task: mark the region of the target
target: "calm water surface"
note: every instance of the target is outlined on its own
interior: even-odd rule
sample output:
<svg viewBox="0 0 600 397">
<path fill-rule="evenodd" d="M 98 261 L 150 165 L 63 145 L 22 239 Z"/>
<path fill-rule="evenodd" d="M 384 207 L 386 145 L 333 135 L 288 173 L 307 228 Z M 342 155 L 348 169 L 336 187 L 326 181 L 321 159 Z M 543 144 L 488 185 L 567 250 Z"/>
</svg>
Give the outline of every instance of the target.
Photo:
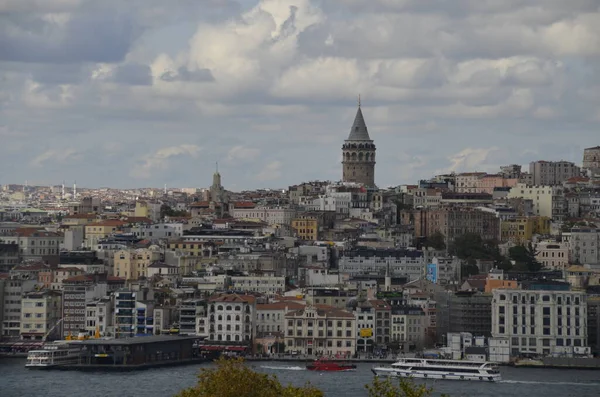
<svg viewBox="0 0 600 397">
<path fill-rule="evenodd" d="M 0 397 L 30 396 L 51 397 L 75 396 L 80 397 L 126 397 L 130 396 L 157 397 L 166 397 L 171 396 L 183 388 L 191 386 L 196 382 L 195 376 L 200 368 L 213 364 L 155 369 L 144 371 L 124 373 L 88 373 L 72 371 L 50 371 L 28 370 L 24 368 L 25 361 L 21 359 L 0 359 Z M 600 397 L 600 371 L 511 368 L 505 367 L 500 369 L 504 380 L 498 383 L 443 381 L 428 382 L 438 393 L 446 393 L 453 397 L 463 396 L 498 397 L 534 396 L 553 397 Z M 309 381 L 324 391 L 327 397 L 366 397 L 364 385 L 372 380 L 373 376 L 370 370 L 373 364 L 358 364 L 357 371 L 337 373 L 318 373 L 304 370 L 302 364 L 297 362 L 250 362 L 250 366 L 261 372 L 276 374 L 282 382 L 301 385 Z"/>
</svg>

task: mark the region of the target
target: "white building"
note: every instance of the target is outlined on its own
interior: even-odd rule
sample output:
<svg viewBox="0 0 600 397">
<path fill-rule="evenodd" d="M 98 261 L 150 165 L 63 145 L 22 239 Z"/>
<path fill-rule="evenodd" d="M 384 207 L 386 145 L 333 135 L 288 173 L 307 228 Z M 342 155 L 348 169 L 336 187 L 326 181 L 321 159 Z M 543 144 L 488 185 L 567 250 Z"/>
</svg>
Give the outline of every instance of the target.
<svg viewBox="0 0 600 397">
<path fill-rule="evenodd" d="M 570 258 L 572 262 L 578 263 L 584 265 L 588 264 L 589 265 L 600 264 L 600 229 L 586 228 L 575 228 L 571 230 L 569 241 Z"/>
<path fill-rule="evenodd" d="M 26 280 L 15 278 L 8 278 L 10 279 L 0 280 L 0 287 L 1 299 L 0 307 L 3 307 L 3 313 L 0 313 L 2 320 L 2 336 L 11 337 L 19 337 L 21 330 L 21 320 L 22 300 L 23 294 L 33 291 L 36 284 L 36 280 Z"/>
<path fill-rule="evenodd" d="M 95 335 L 96 331 L 103 337 L 114 336 L 114 308 L 113 295 L 87 303 L 86 304 L 86 318 L 85 320 L 86 324 L 85 329 L 88 335 Z"/>
<path fill-rule="evenodd" d="M 296 217 L 296 211 L 293 209 L 281 207 L 258 207 L 254 208 L 233 208 L 231 216 L 236 219 L 257 219 L 270 225 L 291 225 L 292 220 Z"/>
<path fill-rule="evenodd" d="M 568 244 L 554 241 L 542 241 L 536 245 L 535 250 L 537 252 L 536 259 L 541 263 L 543 268 L 555 270 L 563 270 L 569 266 L 569 248 Z"/>
<path fill-rule="evenodd" d="M 587 343 L 587 316 L 586 293 L 577 291 L 560 291 L 497 289 L 493 291 L 492 310 L 492 337 L 497 338 L 508 338 L 511 356 L 517 356 L 524 353 L 548 356 L 553 355 L 572 356 L 577 348 L 585 347 Z"/>
<path fill-rule="evenodd" d="M 311 305 L 302 309 L 290 312 L 285 315 L 285 342 L 287 351 L 295 351 L 300 354 L 312 356 L 318 354 L 329 356 L 351 357 L 356 352 L 356 320 L 353 314 L 336 308 L 315 307 Z"/>
<path fill-rule="evenodd" d="M 285 277 L 267 276 L 235 276 L 231 278 L 232 288 L 237 291 L 254 292 L 269 296 L 283 293 L 285 290 Z"/>
<path fill-rule="evenodd" d="M 533 215 L 538 216 L 545 216 L 555 220 L 562 220 L 565 210 L 565 202 L 563 193 L 564 191 L 562 186 L 533 186 L 521 183 L 511 188 L 507 198 L 521 198 L 532 201 L 533 205 Z"/>
<path fill-rule="evenodd" d="M 135 226 L 130 229 L 130 232 L 139 238 L 152 240 L 169 239 L 173 239 L 181 237 L 183 234 L 184 225 L 181 223 L 159 223 L 157 224 L 142 224 Z"/>
<path fill-rule="evenodd" d="M 160 262 L 155 262 L 147 266 L 146 271 L 146 277 L 149 278 L 156 276 L 175 282 L 179 277 L 179 267 Z"/>
<path fill-rule="evenodd" d="M 285 316 L 288 312 L 304 308 L 305 304 L 303 303 L 290 301 L 291 302 L 287 302 L 280 302 L 265 304 L 258 304 L 256 307 L 256 332 L 258 337 L 262 337 L 274 334 L 279 334 L 283 335 L 285 326 Z"/>
<path fill-rule="evenodd" d="M 256 298 L 250 295 L 226 294 L 213 295 L 209 300 L 208 321 L 209 325 L 208 340 L 213 341 L 238 342 L 251 343 L 255 335 Z"/>
<path fill-rule="evenodd" d="M 56 326 L 61 317 L 61 293 L 53 291 L 42 291 L 40 292 L 30 292 L 23 297 L 21 305 L 21 316 L 20 333 L 22 339 L 33 340 L 42 340 L 50 331 L 55 330 L 55 336 L 61 335 Z"/>
</svg>

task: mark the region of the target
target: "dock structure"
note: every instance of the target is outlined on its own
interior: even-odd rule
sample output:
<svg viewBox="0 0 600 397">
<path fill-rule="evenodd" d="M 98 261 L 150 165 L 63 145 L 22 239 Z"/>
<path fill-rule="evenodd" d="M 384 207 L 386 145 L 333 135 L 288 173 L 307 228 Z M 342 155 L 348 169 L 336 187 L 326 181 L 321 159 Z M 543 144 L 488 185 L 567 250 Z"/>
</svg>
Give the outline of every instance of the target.
<svg viewBox="0 0 600 397">
<path fill-rule="evenodd" d="M 206 361 L 204 357 L 200 355 L 199 344 L 203 338 L 198 336 L 183 336 L 160 335 L 156 336 L 149 336 L 118 339 L 92 339 L 73 342 L 71 345 L 81 347 L 80 363 L 71 365 L 61 366 L 61 369 L 92 370 L 129 370 L 163 366 L 180 365 Z"/>
</svg>

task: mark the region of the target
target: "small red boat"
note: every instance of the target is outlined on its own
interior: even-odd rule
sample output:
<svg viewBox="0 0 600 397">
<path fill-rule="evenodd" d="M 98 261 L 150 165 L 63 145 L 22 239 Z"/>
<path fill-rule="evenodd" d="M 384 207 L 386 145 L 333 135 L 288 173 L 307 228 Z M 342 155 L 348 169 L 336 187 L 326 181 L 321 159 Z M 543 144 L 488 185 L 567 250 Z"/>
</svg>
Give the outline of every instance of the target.
<svg viewBox="0 0 600 397">
<path fill-rule="evenodd" d="M 314 361 L 306 366 L 307 370 L 318 371 L 346 371 L 356 369 L 356 365 L 345 362 L 337 361 L 332 360 L 324 358 L 319 358 Z"/>
</svg>

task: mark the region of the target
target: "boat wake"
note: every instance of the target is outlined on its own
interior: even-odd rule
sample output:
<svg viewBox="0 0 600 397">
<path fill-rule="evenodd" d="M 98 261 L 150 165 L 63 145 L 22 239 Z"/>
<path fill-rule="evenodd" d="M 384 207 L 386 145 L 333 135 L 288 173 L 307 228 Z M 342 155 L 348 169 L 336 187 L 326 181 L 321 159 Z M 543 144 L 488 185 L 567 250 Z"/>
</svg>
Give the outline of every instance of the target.
<svg viewBox="0 0 600 397">
<path fill-rule="evenodd" d="M 297 371 L 306 370 L 306 368 L 298 366 L 261 366 L 259 367 L 264 369 L 281 370 L 288 370 Z"/>
<path fill-rule="evenodd" d="M 600 386 L 600 383 L 596 383 L 574 382 L 557 382 L 535 381 L 529 381 L 509 380 L 501 380 L 496 383 L 519 384 L 533 384 L 556 385 L 561 385 L 584 386 L 592 386 L 596 387 Z"/>
</svg>

